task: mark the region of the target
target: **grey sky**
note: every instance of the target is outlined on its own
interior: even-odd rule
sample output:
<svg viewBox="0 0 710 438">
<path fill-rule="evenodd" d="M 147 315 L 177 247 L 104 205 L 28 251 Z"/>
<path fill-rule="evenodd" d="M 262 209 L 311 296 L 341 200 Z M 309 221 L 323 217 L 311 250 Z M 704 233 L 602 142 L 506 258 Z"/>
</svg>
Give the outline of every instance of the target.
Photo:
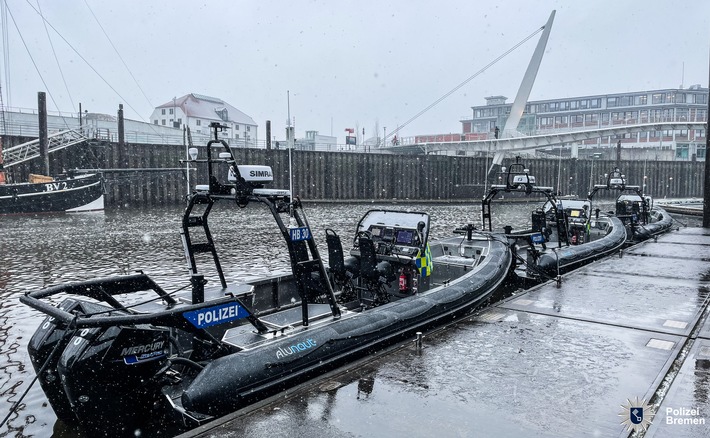
<svg viewBox="0 0 710 438">
<path fill-rule="evenodd" d="M 298 137 L 307 129 L 343 137 L 345 128 L 360 126 L 371 137 L 376 121 L 390 132 L 544 24 L 553 8 L 557 11 L 547 48 L 530 100 L 673 87 L 698 83 L 707 88 L 710 33 L 710 2 L 702 1 L 455 1 L 231 1 L 143 0 L 87 1 L 147 96 L 147 100 L 120 61 L 83 0 L 38 1 L 47 20 L 75 47 L 122 97 L 118 95 L 81 60 L 53 30 L 49 32 L 70 91 L 65 89 L 43 25 L 35 10 L 38 0 L 14 0 L 7 3 L 48 86 L 43 85 L 9 17 L 10 69 L 10 103 L 2 69 L 5 106 L 36 108 L 36 91 L 49 90 L 61 111 L 72 111 L 72 100 L 90 111 L 114 114 L 122 102 L 129 118 L 147 121 L 154 107 L 190 92 L 219 96 L 251 116 L 262 128 L 269 119 L 278 137 L 282 137 L 287 118 L 286 89 L 291 91 L 291 111 Z M 538 35 L 405 128 L 400 136 L 461 131 L 460 118 L 470 114 L 470 106 L 483 104 L 485 96 L 502 94 L 513 100 L 538 38 Z M 57 109 L 48 95 L 49 110 Z"/>
</svg>

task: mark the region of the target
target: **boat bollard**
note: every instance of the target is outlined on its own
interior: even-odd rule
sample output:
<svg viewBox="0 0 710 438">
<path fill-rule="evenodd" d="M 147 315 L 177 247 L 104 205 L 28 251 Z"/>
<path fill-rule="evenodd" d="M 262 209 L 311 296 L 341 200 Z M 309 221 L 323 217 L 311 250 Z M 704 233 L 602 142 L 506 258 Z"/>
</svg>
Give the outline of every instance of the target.
<svg viewBox="0 0 710 438">
<path fill-rule="evenodd" d="M 423 336 L 422 332 L 416 332 L 416 336 L 415 343 L 417 349 L 420 350 L 421 350 L 422 346 L 422 342 Z"/>
</svg>

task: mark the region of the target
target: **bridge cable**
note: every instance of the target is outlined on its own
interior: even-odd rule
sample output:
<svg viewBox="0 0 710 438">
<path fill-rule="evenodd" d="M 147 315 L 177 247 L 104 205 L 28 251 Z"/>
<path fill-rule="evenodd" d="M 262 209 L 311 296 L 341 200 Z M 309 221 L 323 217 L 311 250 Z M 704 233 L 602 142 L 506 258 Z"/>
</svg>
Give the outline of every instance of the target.
<svg viewBox="0 0 710 438">
<path fill-rule="evenodd" d="M 53 53 L 56 62 L 63 82 L 69 98 L 72 105 L 72 109 L 76 108 L 70 91 L 58 58 L 50 35 L 45 21 L 43 19 L 43 25 Z M 41 6 L 39 0 L 37 0 L 37 6 L 39 10 L 40 16 L 44 17 L 41 10 Z M 64 120 L 64 118 L 61 119 Z"/>
<path fill-rule="evenodd" d="M 488 64 L 448 92 L 401 125 L 396 128 L 393 132 L 385 136 L 384 140 L 398 133 L 402 129 L 422 115 L 442 101 L 491 67 L 543 30 L 545 26 L 541 27 L 496 58 Z"/>
<path fill-rule="evenodd" d="M 69 47 L 88 66 L 123 102 L 125 102 L 128 107 L 134 111 L 143 122 L 147 123 L 146 121 L 134 107 L 103 77 L 84 56 L 81 55 L 69 42 L 49 21 L 45 19 L 33 5 L 27 0 L 26 1 L 28 4 L 35 12 L 39 14 L 43 21 L 47 23 Z"/>
<path fill-rule="evenodd" d="M 14 17 L 8 6 L 6 5 L 7 10 L 18 32 L 18 34 L 40 78 L 49 95 L 58 112 L 59 108 L 56 101 L 53 96 L 48 87 L 29 49 L 21 32 L 19 27 L 16 22 Z"/>
<path fill-rule="evenodd" d="M 111 39 L 101 24 L 86 0 L 84 2 L 104 34 L 114 50 L 117 55 L 132 78 L 138 88 L 141 92 L 143 96 L 151 107 L 155 109 L 155 107 L 150 100 L 140 85 L 130 69 L 121 55 L 118 51 Z"/>
</svg>

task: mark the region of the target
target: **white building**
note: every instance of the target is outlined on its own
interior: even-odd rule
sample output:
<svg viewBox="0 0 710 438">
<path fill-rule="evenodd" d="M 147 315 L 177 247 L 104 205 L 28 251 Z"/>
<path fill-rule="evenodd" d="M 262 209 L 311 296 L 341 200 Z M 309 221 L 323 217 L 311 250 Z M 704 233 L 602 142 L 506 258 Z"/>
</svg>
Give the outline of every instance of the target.
<svg viewBox="0 0 710 438">
<path fill-rule="evenodd" d="M 231 105 L 218 98 L 192 93 L 184 96 L 173 99 L 155 108 L 150 118 L 154 125 L 167 126 L 182 130 L 185 127 L 189 127 L 191 133 L 195 136 L 206 136 L 210 134 L 209 124 L 213 122 L 218 122 L 229 127 L 220 133 L 222 139 L 226 140 L 233 146 L 245 146 L 254 147 L 258 139 L 257 130 L 258 126 L 252 118 Z"/>
</svg>

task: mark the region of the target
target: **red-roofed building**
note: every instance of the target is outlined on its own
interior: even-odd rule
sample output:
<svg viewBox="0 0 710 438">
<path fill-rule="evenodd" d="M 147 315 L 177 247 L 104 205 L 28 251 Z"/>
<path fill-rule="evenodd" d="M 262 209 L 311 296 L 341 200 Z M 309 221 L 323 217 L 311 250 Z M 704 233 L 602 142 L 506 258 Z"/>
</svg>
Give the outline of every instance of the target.
<svg viewBox="0 0 710 438">
<path fill-rule="evenodd" d="M 194 93 L 190 93 L 184 96 L 173 99 L 155 108 L 150 118 L 154 125 L 171 126 L 178 129 L 189 127 L 193 134 L 210 135 L 209 126 L 211 122 L 218 122 L 229 127 L 221 133 L 224 139 L 234 140 L 229 144 L 254 146 L 258 138 L 257 132 L 258 124 L 249 116 L 221 99 Z"/>
</svg>

